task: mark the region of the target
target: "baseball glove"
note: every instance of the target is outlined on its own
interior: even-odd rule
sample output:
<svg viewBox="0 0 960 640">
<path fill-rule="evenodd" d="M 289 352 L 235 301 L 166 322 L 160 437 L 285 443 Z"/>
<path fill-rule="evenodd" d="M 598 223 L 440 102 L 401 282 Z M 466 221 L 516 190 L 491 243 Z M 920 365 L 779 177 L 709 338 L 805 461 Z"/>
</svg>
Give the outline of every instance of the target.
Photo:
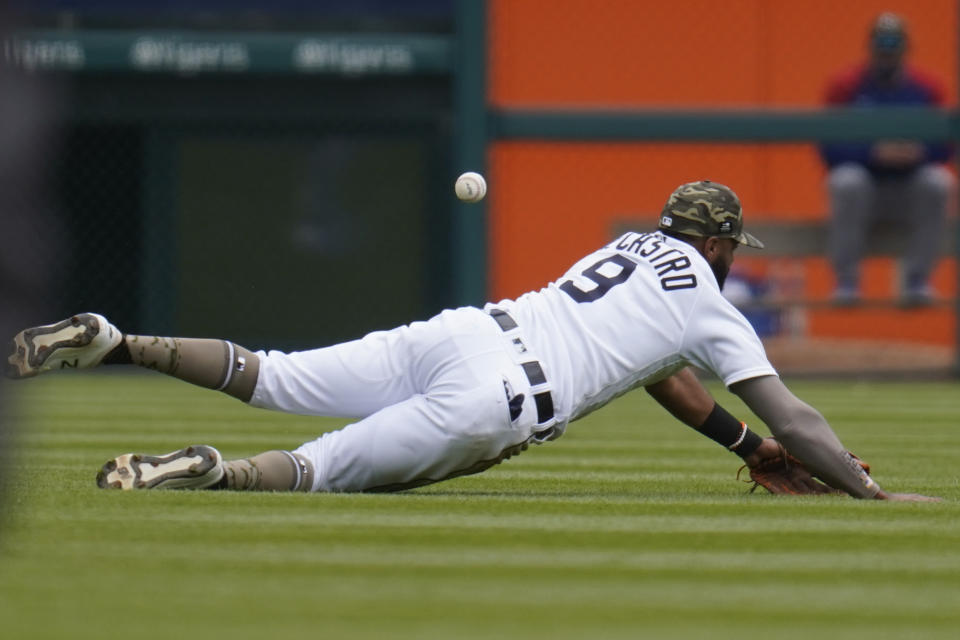
<svg viewBox="0 0 960 640">
<path fill-rule="evenodd" d="M 789 454 L 781 445 L 776 456 L 764 458 L 752 466 L 744 465 L 738 470 L 737 480 L 745 468 L 749 471 L 750 481 L 744 480 L 746 482 L 752 481 L 751 493 L 761 486 L 773 494 L 804 495 L 835 494 L 840 492 L 814 478 L 798 459 Z"/>
</svg>

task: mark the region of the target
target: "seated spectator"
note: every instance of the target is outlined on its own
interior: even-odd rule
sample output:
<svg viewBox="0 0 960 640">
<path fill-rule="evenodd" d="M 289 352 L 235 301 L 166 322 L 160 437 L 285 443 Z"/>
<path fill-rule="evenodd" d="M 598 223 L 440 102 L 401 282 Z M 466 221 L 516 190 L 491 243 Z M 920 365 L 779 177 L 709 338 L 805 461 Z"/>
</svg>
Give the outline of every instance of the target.
<svg viewBox="0 0 960 640">
<path fill-rule="evenodd" d="M 928 280 L 935 265 L 946 218 L 948 197 L 955 184 L 954 176 L 943 165 L 953 152 L 948 144 L 912 140 L 887 139 L 871 142 L 841 142 L 824 144 L 820 150 L 829 170 L 827 182 L 831 212 L 830 255 L 836 275 L 835 303 L 854 304 L 860 300 L 860 266 L 870 229 L 878 222 L 902 226 L 904 240 L 900 295 L 901 303 L 906 306 L 928 305 L 935 296 Z M 905 63 L 909 35 L 903 20 L 895 14 L 885 12 L 876 19 L 870 30 L 868 40 L 869 60 L 835 77 L 828 87 L 826 101 L 829 106 L 939 106 L 944 105 L 945 93 L 939 81 Z"/>
</svg>

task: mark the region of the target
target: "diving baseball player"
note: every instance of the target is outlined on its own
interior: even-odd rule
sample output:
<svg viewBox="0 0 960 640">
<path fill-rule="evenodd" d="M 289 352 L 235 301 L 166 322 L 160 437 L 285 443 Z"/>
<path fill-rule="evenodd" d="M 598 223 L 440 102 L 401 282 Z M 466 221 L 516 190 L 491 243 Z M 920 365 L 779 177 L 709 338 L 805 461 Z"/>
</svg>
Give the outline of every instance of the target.
<svg viewBox="0 0 960 640">
<path fill-rule="evenodd" d="M 740 200 L 726 185 L 702 181 L 678 186 L 664 205 L 657 232 L 627 233 L 576 263 L 558 281 L 514 300 L 444 311 L 433 318 L 337 345 L 303 352 L 251 351 L 227 341 L 124 335 L 99 314 L 81 314 L 56 324 L 28 329 L 17 335 L 7 365 L 9 377 L 24 378 L 55 369 L 135 363 L 238 398 L 253 406 L 300 414 L 357 418 L 355 422 L 290 451 L 270 451 L 243 460 L 224 461 L 215 448 L 199 444 L 160 457 L 128 453 L 106 463 L 97 476 L 102 488 L 206 488 L 342 492 L 401 490 L 483 470 L 534 445 L 561 437 L 567 425 L 631 390 L 641 386 L 680 420 L 740 455 L 750 466 L 780 454 L 783 446 L 825 484 L 859 498 L 923 500 L 925 496 L 886 493 L 844 448 L 820 413 L 794 396 L 780 381 L 751 325 L 720 293 L 738 245 L 764 246 L 743 230 Z M 691 364 L 715 375 L 766 423 L 775 437 L 763 439 L 719 406 L 689 369 Z M 813 481 L 794 493 L 822 492 L 830 488 Z"/>
</svg>

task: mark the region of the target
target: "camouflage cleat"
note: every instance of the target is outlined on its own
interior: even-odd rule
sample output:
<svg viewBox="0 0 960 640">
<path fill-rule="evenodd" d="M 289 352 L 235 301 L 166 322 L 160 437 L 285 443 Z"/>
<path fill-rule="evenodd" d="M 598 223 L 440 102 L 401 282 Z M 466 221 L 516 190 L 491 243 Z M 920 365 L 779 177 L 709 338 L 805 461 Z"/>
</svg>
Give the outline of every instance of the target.
<svg viewBox="0 0 960 640">
<path fill-rule="evenodd" d="M 97 474 L 97 485 L 103 489 L 139 490 L 144 489 L 203 489 L 211 487 L 220 481 L 224 474 L 224 467 L 220 453 L 212 447 L 204 445 L 195 445 L 161 456 L 153 456 L 137 454 L 124 454 L 107 462 Z"/>
<path fill-rule="evenodd" d="M 54 324 L 29 328 L 16 335 L 12 342 L 10 354 L 5 365 L 5 376 L 16 379 L 31 377 L 47 371 L 70 368 L 90 368 L 100 363 L 107 354 L 122 342 L 123 334 L 99 314 L 83 313 Z"/>
</svg>

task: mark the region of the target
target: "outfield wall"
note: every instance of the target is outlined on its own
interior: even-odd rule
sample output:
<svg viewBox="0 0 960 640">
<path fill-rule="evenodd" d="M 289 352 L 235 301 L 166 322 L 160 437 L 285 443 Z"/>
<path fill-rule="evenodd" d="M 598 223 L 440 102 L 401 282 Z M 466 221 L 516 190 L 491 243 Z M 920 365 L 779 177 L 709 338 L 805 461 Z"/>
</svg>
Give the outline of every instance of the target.
<svg viewBox="0 0 960 640">
<path fill-rule="evenodd" d="M 867 26 L 883 10 L 897 11 L 907 19 L 912 34 L 912 61 L 940 78 L 948 88 L 950 106 L 957 105 L 957 52 L 958 14 L 956 0 L 776 2 L 765 0 L 696 1 L 661 3 L 565 1 L 544 12 L 543 2 L 492 0 L 489 5 L 489 101 L 491 109 L 700 109 L 817 108 L 828 76 L 864 57 Z M 705 177 L 729 183 L 741 196 L 749 220 L 768 222 L 824 222 L 827 216 L 822 166 L 813 144 L 788 144 L 593 142 L 586 143 L 509 140 L 492 143 L 489 155 L 491 190 L 490 202 L 489 285 L 493 298 L 517 295 L 556 276 L 583 253 L 607 241 L 618 223 L 631 218 L 639 227 L 652 224 L 667 193 L 678 183 Z M 870 321 L 829 310 L 810 310 L 806 328 L 814 335 L 918 340 L 947 346 L 955 343 L 955 312 L 946 305 L 919 313 L 872 309 Z M 821 256 L 790 263 L 789 267 L 802 273 L 801 295 L 823 300 L 833 287 L 831 270 Z M 867 296 L 891 299 L 895 294 L 895 263 L 891 257 L 875 257 L 864 266 Z M 941 262 L 933 284 L 945 299 L 956 296 L 956 262 L 951 258 Z M 744 250 L 740 265 L 762 277 L 783 266 L 760 254 L 752 258 Z"/>
</svg>

